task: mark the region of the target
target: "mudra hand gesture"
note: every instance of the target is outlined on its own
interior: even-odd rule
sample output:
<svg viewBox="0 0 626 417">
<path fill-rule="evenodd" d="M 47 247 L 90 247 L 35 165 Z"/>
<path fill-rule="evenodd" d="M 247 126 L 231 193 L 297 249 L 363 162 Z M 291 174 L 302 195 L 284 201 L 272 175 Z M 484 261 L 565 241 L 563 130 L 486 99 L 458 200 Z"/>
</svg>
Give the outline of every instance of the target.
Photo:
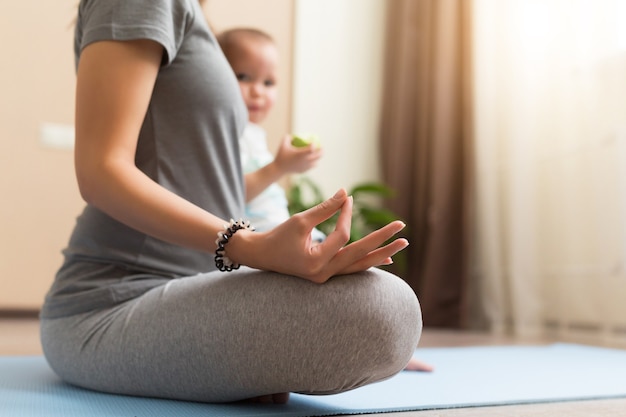
<svg viewBox="0 0 626 417">
<path fill-rule="evenodd" d="M 262 233 L 243 231 L 238 232 L 227 245 L 227 256 L 235 262 L 259 269 L 273 271 L 295 276 L 317 283 L 323 283 L 333 276 L 352 273 L 365 270 L 371 267 L 391 264 L 393 255 L 408 246 L 408 240 L 400 238 L 383 245 L 406 226 L 402 221 L 395 221 L 371 233 L 358 241 L 345 245 L 349 241 L 352 212 L 352 198 L 348 196 L 344 189 L 340 189 L 333 197 L 310 209 L 294 215 L 286 221 L 272 230 Z M 313 228 L 336 213 L 340 212 L 335 230 L 329 234 L 326 240 L 320 244 L 312 244 L 311 233 Z"/>
</svg>

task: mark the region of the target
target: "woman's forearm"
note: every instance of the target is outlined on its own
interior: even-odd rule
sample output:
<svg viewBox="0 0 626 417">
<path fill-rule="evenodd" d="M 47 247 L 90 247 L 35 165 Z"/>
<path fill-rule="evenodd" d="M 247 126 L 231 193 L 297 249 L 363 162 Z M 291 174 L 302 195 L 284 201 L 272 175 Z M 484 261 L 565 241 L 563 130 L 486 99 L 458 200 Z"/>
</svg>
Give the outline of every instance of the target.
<svg viewBox="0 0 626 417">
<path fill-rule="evenodd" d="M 152 180 L 134 166 L 122 161 L 108 163 L 106 167 L 92 167 L 88 176 L 92 179 L 80 189 L 87 202 L 119 221 L 146 234 L 172 243 L 202 251 L 211 252 L 215 250 L 215 237 L 226 221 L 215 216 L 164 188 Z"/>
</svg>

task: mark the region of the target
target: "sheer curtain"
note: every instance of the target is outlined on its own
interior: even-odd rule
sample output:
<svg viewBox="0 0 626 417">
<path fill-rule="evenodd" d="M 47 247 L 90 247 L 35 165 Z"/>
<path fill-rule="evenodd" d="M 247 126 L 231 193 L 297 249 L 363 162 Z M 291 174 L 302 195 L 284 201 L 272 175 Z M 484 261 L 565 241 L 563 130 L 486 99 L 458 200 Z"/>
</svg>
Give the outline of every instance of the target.
<svg viewBox="0 0 626 417">
<path fill-rule="evenodd" d="M 626 4 L 623 0 L 473 0 L 474 44 L 476 217 L 475 267 L 472 273 L 475 315 L 497 331 L 528 335 L 554 333 L 564 338 L 586 337 L 610 341 L 623 340 L 626 332 L 626 116 Z"/>
</svg>

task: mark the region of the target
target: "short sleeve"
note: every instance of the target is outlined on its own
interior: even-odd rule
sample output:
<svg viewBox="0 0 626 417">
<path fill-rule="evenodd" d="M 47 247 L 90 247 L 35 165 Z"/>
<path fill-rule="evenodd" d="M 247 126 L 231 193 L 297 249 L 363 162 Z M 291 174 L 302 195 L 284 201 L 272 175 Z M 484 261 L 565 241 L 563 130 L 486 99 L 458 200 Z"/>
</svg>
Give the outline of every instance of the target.
<svg viewBox="0 0 626 417">
<path fill-rule="evenodd" d="M 116 40 L 123 41 L 127 40 L 146 39 L 152 40 L 162 45 L 165 50 L 164 65 L 168 65 L 174 60 L 186 34 L 199 9 L 195 7 L 191 0 L 83 0 L 79 8 L 79 14 L 77 22 L 75 46 L 77 57 L 83 48 L 94 42 L 105 40 Z"/>
</svg>

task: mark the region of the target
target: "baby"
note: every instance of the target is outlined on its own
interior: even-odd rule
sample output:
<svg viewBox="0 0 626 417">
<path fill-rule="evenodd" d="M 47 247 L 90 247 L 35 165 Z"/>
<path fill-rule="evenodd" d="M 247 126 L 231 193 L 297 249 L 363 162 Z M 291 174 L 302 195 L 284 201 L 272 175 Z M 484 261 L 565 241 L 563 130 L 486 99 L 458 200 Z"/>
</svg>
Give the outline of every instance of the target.
<svg viewBox="0 0 626 417">
<path fill-rule="evenodd" d="M 265 131 L 259 124 L 263 122 L 274 105 L 277 97 L 277 80 L 278 50 L 274 41 L 268 34 L 257 29 L 245 28 L 237 28 L 225 31 L 218 35 L 218 41 L 237 78 L 244 101 L 248 110 L 249 121 L 240 140 L 240 146 L 242 166 L 245 175 L 246 195 L 246 216 L 258 231 L 268 230 L 283 222 L 289 217 L 288 204 L 284 191 L 277 181 L 285 175 L 304 172 L 314 167 L 322 155 L 321 147 L 313 145 L 302 147 L 292 146 L 290 134 L 284 136 L 275 157 L 268 150 Z M 322 241 L 326 236 L 315 228 L 312 235 L 313 240 Z"/>
</svg>

